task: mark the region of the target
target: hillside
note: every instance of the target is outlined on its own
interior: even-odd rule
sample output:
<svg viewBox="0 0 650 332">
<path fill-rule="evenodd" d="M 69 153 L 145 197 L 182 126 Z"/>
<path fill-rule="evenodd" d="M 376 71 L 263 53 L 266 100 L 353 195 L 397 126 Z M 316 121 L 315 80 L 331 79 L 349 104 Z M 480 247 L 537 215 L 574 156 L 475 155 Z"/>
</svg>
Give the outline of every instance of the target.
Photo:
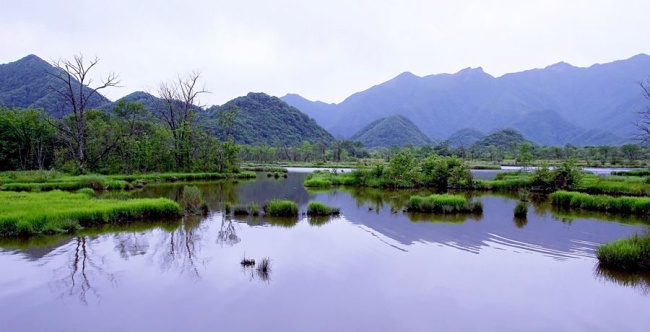
<svg viewBox="0 0 650 332">
<path fill-rule="evenodd" d="M 447 140 L 449 143 L 450 147 L 459 147 L 466 148 L 470 146 L 482 138 L 486 135 L 484 133 L 474 128 L 463 128 L 456 132 L 451 135 Z"/>
<path fill-rule="evenodd" d="M 417 146 L 433 143 L 431 139 L 420 131 L 417 126 L 404 116 L 398 115 L 388 117 L 379 119 L 372 122 L 351 137 L 351 140 L 360 141 L 368 148 L 398 146 L 400 147 L 409 144 Z"/>
<path fill-rule="evenodd" d="M 278 98 L 261 93 L 250 93 L 245 96 L 236 98 L 221 106 L 213 106 L 207 110 L 209 118 L 216 122 L 221 111 L 228 108 L 232 105 L 236 105 L 240 110 L 237 116 L 233 135 L 236 142 L 246 144 L 265 144 L 272 145 L 278 142 L 288 145 L 300 144 L 305 141 L 312 143 L 320 142 L 328 144 L 335 140 L 333 136 L 321 127 L 311 118 Z M 217 126 L 216 133 L 222 133 Z"/>
<path fill-rule="evenodd" d="M 504 129 L 490 134 L 476 141 L 471 147 L 477 150 L 482 151 L 488 150 L 490 146 L 494 146 L 503 151 L 517 151 L 520 146 L 525 143 L 534 144 L 517 131 L 513 129 Z"/>
<path fill-rule="evenodd" d="M 59 117 L 72 111 L 64 99 L 56 90 L 64 89 L 63 83 L 54 77 L 49 73 L 55 73 L 57 69 L 42 59 L 34 55 L 29 55 L 14 62 L 0 65 L 0 105 L 8 107 L 33 108 L 41 108 L 53 116 Z M 87 104 L 89 108 L 100 106 L 109 102 L 106 98 L 96 93 Z M 78 88 L 78 84 L 73 88 Z"/>
<path fill-rule="evenodd" d="M 486 132 L 507 128 L 516 129 L 539 144 L 551 145 L 578 144 L 619 144 L 629 141 L 635 131 L 636 113 L 646 105 L 637 82 L 650 77 L 650 56 L 641 54 L 628 59 L 582 68 L 563 63 L 559 63 L 540 69 L 536 69 L 494 77 L 486 73 L 480 68 L 468 68 L 453 74 L 442 74 L 420 77 L 410 73 L 403 73 L 388 81 L 352 95 L 339 104 L 326 104 L 329 118 L 320 122 L 334 134 L 350 137 L 370 121 L 396 114 L 404 115 L 418 125 L 423 132 L 433 138 L 443 139 L 464 128 L 471 127 Z M 323 110 L 295 96 L 284 99 L 319 120 Z"/>
</svg>

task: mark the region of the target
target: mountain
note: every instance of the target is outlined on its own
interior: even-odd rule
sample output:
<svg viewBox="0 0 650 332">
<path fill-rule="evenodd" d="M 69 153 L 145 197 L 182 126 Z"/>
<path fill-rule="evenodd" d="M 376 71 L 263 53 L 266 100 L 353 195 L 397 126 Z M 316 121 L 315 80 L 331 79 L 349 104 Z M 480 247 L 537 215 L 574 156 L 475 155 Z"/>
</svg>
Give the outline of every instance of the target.
<svg viewBox="0 0 650 332">
<path fill-rule="evenodd" d="M 522 144 L 527 143 L 534 145 L 534 143 L 528 140 L 520 133 L 513 129 L 509 128 L 494 132 L 480 139 L 473 144 L 472 147 L 478 150 L 485 150 L 489 148 L 489 146 L 494 146 L 504 151 L 518 149 Z"/>
<path fill-rule="evenodd" d="M 352 136 L 350 140 L 360 141 L 368 148 L 398 146 L 400 147 L 409 144 L 417 146 L 433 143 L 431 139 L 420 131 L 418 127 L 407 118 L 401 115 L 394 115 L 386 118 L 381 118 L 370 123 Z"/>
<path fill-rule="evenodd" d="M 336 104 L 329 104 L 318 101 L 314 102 L 308 100 L 296 94 L 288 94 L 279 99 L 307 114 L 314 119 L 317 123 L 325 128 L 332 126 L 336 122 L 334 122 L 339 116 Z"/>
<path fill-rule="evenodd" d="M 583 144 L 620 144 L 630 140 L 634 136 L 636 113 L 647 104 L 637 83 L 650 77 L 650 56 L 641 54 L 628 59 L 582 68 L 561 62 L 541 69 L 536 69 L 494 77 L 486 73 L 480 68 L 466 68 L 454 74 L 442 74 L 420 77 L 408 72 L 399 75 L 393 79 L 352 95 L 339 104 L 326 104 L 326 109 L 297 96 L 283 97 L 285 101 L 312 116 L 333 134 L 350 137 L 370 121 L 396 114 L 404 115 L 418 125 L 421 130 L 430 137 L 442 139 L 463 128 L 472 127 L 484 132 L 507 128 L 515 128 L 537 143 L 546 145 Z M 318 120 L 325 111 L 328 116 L 325 120 Z"/>
<path fill-rule="evenodd" d="M 65 99 L 56 91 L 64 88 L 63 82 L 50 75 L 53 73 L 57 73 L 57 69 L 47 62 L 34 55 L 29 55 L 14 62 L 0 65 L 0 106 L 26 108 L 41 108 L 50 114 L 56 117 L 60 117 L 72 111 L 71 107 L 67 103 Z M 99 94 L 95 94 L 88 102 L 88 108 L 98 107 L 110 101 Z M 78 90 L 79 86 L 78 81 L 73 88 Z"/>
<path fill-rule="evenodd" d="M 273 97 L 263 93 L 250 93 L 245 96 L 236 98 L 221 106 L 214 106 L 207 109 L 208 117 L 213 120 L 217 120 L 221 112 L 228 109 L 233 105 L 237 106 L 240 110 L 236 118 L 233 136 L 237 143 L 252 144 L 265 144 L 272 145 L 278 142 L 287 145 L 296 145 L 306 141 L 313 143 L 321 142 L 327 145 L 334 140 L 333 136 L 320 126 L 310 117 L 276 97 Z M 218 127 L 216 133 L 223 132 Z"/>
<path fill-rule="evenodd" d="M 447 140 L 449 143 L 450 147 L 454 147 L 456 148 L 460 147 L 465 148 L 469 147 L 477 141 L 486 136 L 484 133 L 474 128 L 463 128 L 452 134 Z"/>
</svg>

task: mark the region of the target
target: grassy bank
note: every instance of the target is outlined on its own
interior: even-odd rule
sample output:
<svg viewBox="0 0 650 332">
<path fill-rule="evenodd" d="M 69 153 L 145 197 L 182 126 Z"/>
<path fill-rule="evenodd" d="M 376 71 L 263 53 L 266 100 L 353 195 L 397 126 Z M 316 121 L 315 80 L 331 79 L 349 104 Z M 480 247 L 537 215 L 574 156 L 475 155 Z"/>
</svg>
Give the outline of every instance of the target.
<svg viewBox="0 0 650 332">
<path fill-rule="evenodd" d="M 178 216 L 181 212 L 179 205 L 171 200 L 162 198 L 156 199 L 136 199 L 126 200 L 96 199 L 87 193 L 73 193 L 58 191 L 52 191 L 45 193 L 34 193 L 0 192 L 0 236 L 25 236 L 43 234 L 68 233 L 82 227 L 117 222 L 125 222 L 137 220 Z"/>
<path fill-rule="evenodd" d="M 625 214 L 632 214 L 640 216 L 647 216 L 650 212 L 650 197 L 627 197 L 629 196 L 616 197 L 605 195 L 592 195 L 583 193 L 559 191 L 551 194 L 551 203 L 557 207 L 583 210 Z"/>
<path fill-rule="evenodd" d="M 650 270 L 650 235 L 639 236 L 635 235 L 630 238 L 608 243 L 598 248 L 597 253 L 597 257 L 601 265 L 617 270 L 628 271 L 646 271 Z"/>
<path fill-rule="evenodd" d="M 407 203 L 406 206 L 407 211 L 412 212 L 437 213 L 449 214 L 460 213 L 481 213 L 483 209 L 481 202 L 470 202 L 465 196 L 457 195 L 444 194 L 442 195 L 418 196 L 412 196 Z"/>
<path fill-rule="evenodd" d="M 54 171 L 26 171 L 24 172 L 6 172 L 0 173 L 0 190 L 11 191 L 20 191 L 35 192 L 57 190 L 73 191 L 83 188 L 91 188 L 95 190 L 119 190 L 130 189 L 134 186 L 142 186 L 149 182 L 203 181 L 208 180 L 235 179 L 248 179 L 257 177 L 254 172 L 242 172 L 229 174 L 223 173 L 163 173 L 128 175 L 84 175 L 74 176 Z"/>
</svg>

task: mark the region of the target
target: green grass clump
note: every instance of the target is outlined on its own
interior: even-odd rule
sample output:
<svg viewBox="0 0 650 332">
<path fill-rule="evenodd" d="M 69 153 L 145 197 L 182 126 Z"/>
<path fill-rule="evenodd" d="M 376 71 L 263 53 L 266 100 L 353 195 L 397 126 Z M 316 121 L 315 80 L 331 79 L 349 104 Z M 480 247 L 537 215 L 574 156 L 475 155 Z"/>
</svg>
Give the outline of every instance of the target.
<svg viewBox="0 0 650 332">
<path fill-rule="evenodd" d="M 337 215 L 340 213 L 340 209 L 338 208 L 331 207 L 321 202 L 313 201 L 311 202 L 310 202 L 308 206 L 307 215 L 314 216 L 324 216 Z"/>
<path fill-rule="evenodd" d="M 519 201 L 514 210 L 514 216 L 518 218 L 526 218 L 528 210 L 527 204 L 525 202 Z"/>
<path fill-rule="evenodd" d="M 293 216 L 298 216 L 298 208 L 297 204 L 289 200 L 283 200 L 275 199 L 270 201 L 267 205 L 264 206 L 264 212 L 269 215 L 274 217 Z"/>
<path fill-rule="evenodd" d="M 593 211 L 626 214 L 632 214 L 642 216 L 647 216 L 650 212 L 650 197 L 616 197 L 604 195 L 593 195 L 582 193 L 559 191 L 551 194 L 551 201 L 554 206 L 565 208 Z"/>
<path fill-rule="evenodd" d="M 597 251 L 597 257 L 601 265 L 605 267 L 617 270 L 630 271 L 645 271 L 650 270 L 650 235 L 641 236 L 635 235 L 630 238 L 608 243 L 599 247 Z"/>
<path fill-rule="evenodd" d="M 232 210 L 234 215 L 238 216 L 247 215 L 251 214 L 249 210 L 249 206 L 243 205 L 234 205 Z"/>
<path fill-rule="evenodd" d="M 249 206 L 249 208 L 251 215 L 255 216 L 259 216 L 260 212 L 260 207 L 259 205 L 255 203 L 251 203 Z"/>
<path fill-rule="evenodd" d="M 323 188 L 327 188 L 332 186 L 332 181 L 328 179 L 316 177 L 307 180 L 302 184 L 306 187 Z"/>
<path fill-rule="evenodd" d="M 0 237 L 24 236 L 42 234 L 66 233 L 71 232 L 81 227 L 116 222 L 128 222 L 137 220 L 178 216 L 181 210 L 178 204 L 168 199 L 136 199 L 126 200 L 96 199 L 85 193 L 70 193 L 57 190 L 43 193 L 0 192 Z"/>
<path fill-rule="evenodd" d="M 457 195 L 444 194 L 442 195 L 418 196 L 411 196 L 406 205 L 408 211 L 414 212 L 437 213 L 481 213 L 483 207 L 480 202 L 471 202 L 463 196 Z"/>
</svg>

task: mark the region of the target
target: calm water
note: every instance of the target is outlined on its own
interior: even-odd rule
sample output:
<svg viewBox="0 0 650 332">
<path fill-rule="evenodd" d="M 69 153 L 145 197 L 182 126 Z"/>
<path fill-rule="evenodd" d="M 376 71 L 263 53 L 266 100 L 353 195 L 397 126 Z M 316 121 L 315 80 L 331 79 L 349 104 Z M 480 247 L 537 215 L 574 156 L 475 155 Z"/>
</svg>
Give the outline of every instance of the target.
<svg viewBox="0 0 650 332">
<path fill-rule="evenodd" d="M 553 210 L 542 201 L 531 205 L 527 220 L 513 220 L 512 213 L 517 198 L 504 195 L 475 196 L 484 203 L 483 215 L 448 217 L 404 214 L 396 209 L 414 192 L 361 189 L 309 192 L 301 186 L 306 174 L 290 173 L 287 179 L 274 180 L 264 177 L 252 182 L 200 184 L 212 211 L 208 217 L 86 230 L 78 236 L 0 242 L 0 330 L 5 331 L 183 331 L 286 330 L 329 331 L 336 330 L 427 331 L 650 331 L 650 277 L 616 274 L 598 269 L 593 249 L 602 243 L 649 230 L 647 225 L 637 220 L 617 220 L 601 215 L 567 215 Z M 225 218 L 220 211 L 221 202 L 260 202 L 281 197 L 298 201 L 303 211 L 309 200 L 322 201 L 342 209 L 342 217 L 314 220 L 303 216 L 293 219 Z M 183 185 L 150 186 L 136 195 L 143 197 L 177 197 Z M 239 261 L 245 256 L 258 260 L 268 256 L 273 263 L 269 274 L 242 268 Z"/>
</svg>

